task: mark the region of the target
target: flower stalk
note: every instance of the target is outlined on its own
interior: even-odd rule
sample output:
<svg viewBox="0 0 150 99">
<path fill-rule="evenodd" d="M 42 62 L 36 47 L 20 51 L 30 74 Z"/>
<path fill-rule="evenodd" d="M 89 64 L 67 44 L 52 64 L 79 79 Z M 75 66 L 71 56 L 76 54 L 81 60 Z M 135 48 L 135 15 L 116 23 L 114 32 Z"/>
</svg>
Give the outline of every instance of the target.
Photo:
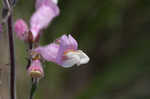
<svg viewBox="0 0 150 99">
<path fill-rule="evenodd" d="M 14 44 L 13 32 L 12 23 L 12 11 L 10 15 L 8 18 L 7 22 L 8 26 L 8 30 L 9 44 L 10 58 L 10 99 L 16 99 L 16 77 L 15 70 L 16 68 L 15 63 L 15 59 Z"/>
<path fill-rule="evenodd" d="M 47 28 L 54 18 L 59 15 L 59 8 L 57 4 L 58 2 L 58 0 L 36 0 L 35 7 L 36 11 L 33 14 L 30 19 L 30 28 L 23 19 L 18 19 L 14 25 L 14 31 L 15 31 L 18 38 L 28 44 L 28 57 L 27 70 L 30 77 L 31 75 L 31 87 L 30 92 L 29 99 L 33 99 L 33 97 L 35 93 L 40 79 L 44 77 L 44 72 L 43 68 L 42 61 L 47 60 L 45 61 L 53 62 L 65 68 L 69 68 L 75 65 L 80 66 L 81 64 L 85 64 L 89 62 L 90 59 L 89 58 L 83 51 L 78 49 L 78 42 L 70 35 L 64 35 L 58 38 L 53 42 L 46 46 L 40 46 L 39 42 L 40 38 L 40 37 L 43 33 L 43 30 Z"/>
<path fill-rule="evenodd" d="M 15 3 L 15 0 L 3 0 L 3 7 L 2 16 L 3 20 L 1 21 L 5 24 L 6 22 L 8 29 L 8 36 L 9 44 L 10 60 L 10 86 L 9 84 L 10 88 L 10 99 L 16 99 L 16 77 L 15 70 L 16 68 L 15 63 L 15 59 L 14 44 L 13 29 L 13 25 L 12 10 Z"/>
<path fill-rule="evenodd" d="M 38 83 L 37 79 L 32 78 L 31 83 L 32 85 L 31 86 L 29 99 L 33 99 L 34 94 L 37 88 L 37 83 Z"/>
<path fill-rule="evenodd" d="M 37 88 L 37 80 L 35 80 L 32 76 L 31 81 L 31 86 L 30 90 L 29 99 L 33 99 L 34 94 Z M 28 42 L 28 51 L 32 50 L 33 46 L 32 42 Z M 30 67 L 32 59 L 30 55 L 28 61 L 27 65 L 27 69 Z"/>
</svg>

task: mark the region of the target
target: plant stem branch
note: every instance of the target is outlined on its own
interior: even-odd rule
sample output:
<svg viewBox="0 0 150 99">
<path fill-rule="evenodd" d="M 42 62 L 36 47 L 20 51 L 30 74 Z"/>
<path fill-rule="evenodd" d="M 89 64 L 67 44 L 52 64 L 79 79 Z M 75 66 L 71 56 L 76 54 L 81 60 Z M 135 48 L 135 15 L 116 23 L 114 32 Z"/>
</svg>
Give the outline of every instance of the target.
<svg viewBox="0 0 150 99">
<path fill-rule="evenodd" d="M 31 83 L 32 84 L 31 87 L 29 99 L 33 99 L 33 97 L 37 88 L 37 79 L 32 78 Z"/>
<path fill-rule="evenodd" d="M 37 88 L 37 80 L 33 78 L 31 78 L 31 87 L 30 92 L 29 99 L 33 99 L 34 94 Z M 28 45 L 29 45 L 28 49 L 31 50 L 32 50 L 33 46 L 33 43 L 29 42 Z M 31 60 L 31 55 L 30 58 L 28 61 L 27 70 L 31 64 L 32 58 Z"/>
<path fill-rule="evenodd" d="M 10 16 L 8 18 L 7 22 L 8 26 L 8 30 L 9 44 L 10 58 L 10 99 L 16 99 L 16 81 L 15 68 L 16 68 L 15 64 L 15 60 L 14 45 L 13 31 L 12 24 L 12 14 L 10 14 Z"/>
</svg>

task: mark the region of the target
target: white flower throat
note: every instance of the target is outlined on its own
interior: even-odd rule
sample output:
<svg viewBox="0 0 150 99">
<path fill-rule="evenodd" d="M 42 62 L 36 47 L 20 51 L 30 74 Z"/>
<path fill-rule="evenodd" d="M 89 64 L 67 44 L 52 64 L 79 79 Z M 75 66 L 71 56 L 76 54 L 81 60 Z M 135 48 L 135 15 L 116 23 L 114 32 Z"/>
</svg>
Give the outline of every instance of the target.
<svg viewBox="0 0 150 99">
<path fill-rule="evenodd" d="M 67 58 L 68 59 L 64 60 L 63 65 L 65 67 L 72 67 L 74 65 L 80 66 L 81 64 L 85 64 L 89 62 L 90 59 L 89 58 L 83 51 L 79 50 L 75 51 L 67 51 L 69 52 L 65 53 L 65 55 Z"/>
<path fill-rule="evenodd" d="M 58 0 L 52 0 L 56 5 L 58 2 Z"/>
</svg>

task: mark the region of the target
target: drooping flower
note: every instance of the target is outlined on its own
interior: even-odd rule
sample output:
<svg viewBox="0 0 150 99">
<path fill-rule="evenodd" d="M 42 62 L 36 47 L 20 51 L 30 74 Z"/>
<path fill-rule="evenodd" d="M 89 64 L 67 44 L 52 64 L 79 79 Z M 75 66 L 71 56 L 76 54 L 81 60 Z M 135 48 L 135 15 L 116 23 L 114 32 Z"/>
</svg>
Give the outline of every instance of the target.
<svg viewBox="0 0 150 99">
<path fill-rule="evenodd" d="M 28 72 L 31 77 L 36 78 L 40 78 L 44 76 L 44 74 L 42 66 L 40 60 L 33 60 L 30 67 L 28 68 Z"/>
<path fill-rule="evenodd" d="M 36 3 L 36 9 L 37 9 L 36 11 L 32 16 L 30 20 L 30 28 L 31 26 L 30 31 L 31 31 L 33 35 L 33 39 L 35 39 L 38 35 L 40 31 L 41 30 L 47 27 L 53 19 L 54 18 L 57 16 L 58 16 L 59 12 L 59 8 L 58 8 L 57 4 L 56 4 L 50 0 L 37 0 Z"/>
<path fill-rule="evenodd" d="M 16 36 L 21 40 L 27 40 L 27 38 L 28 34 L 27 34 L 29 30 L 27 25 L 25 21 L 23 19 L 19 19 L 15 22 L 14 27 L 14 31 L 16 32 Z"/>
<path fill-rule="evenodd" d="M 68 68 L 69 67 L 73 67 L 71 66 L 76 65 L 80 66 L 79 65 L 88 63 L 89 59 L 89 58 L 83 51 L 79 50 L 78 49 L 78 45 L 76 40 L 70 35 L 68 36 L 64 35 L 62 36 L 58 39 L 56 40 L 59 42 L 52 43 L 48 45 L 43 47 L 39 47 L 33 50 L 35 52 L 39 53 L 45 60 L 49 61 L 54 62 L 64 67 Z"/>
</svg>

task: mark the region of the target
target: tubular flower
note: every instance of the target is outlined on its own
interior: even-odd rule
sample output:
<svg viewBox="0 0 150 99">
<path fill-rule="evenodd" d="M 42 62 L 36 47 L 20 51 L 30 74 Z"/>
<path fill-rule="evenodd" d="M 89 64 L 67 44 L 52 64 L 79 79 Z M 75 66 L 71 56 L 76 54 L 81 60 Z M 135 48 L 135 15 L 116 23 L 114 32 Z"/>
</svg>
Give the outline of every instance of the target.
<svg viewBox="0 0 150 99">
<path fill-rule="evenodd" d="M 18 19 L 15 23 L 14 28 L 15 33 L 16 32 L 17 37 L 21 40 L 26 40 L 27 39 L 28 27 L 26 23 L 23 19 Z"/>
<path fill-rule="evenodd" d="M 66 68 L 71 67 L 74 65 L 78 65 L 79 67 L 79 65 L 88 63 L 89 59 L 89 57 L 82 51 L 77 49 L 78 47 L 77 41 L 70 35 L 68 36 L 64 35 L 62 36 L 58 39 L 56 40 L 58 41 L 56 44 L 56 42 L 43 47 L 39 47 L 33 50 L 35 52 L 39 53 L 45 60 L 54 62 Z"/>
<path fill-rule="evenodd" d="M 36 78 L 40 78 L 44 76 L 44 74 L 42 66 L 40 60 L 33 60 L 30 67 L 28 68 L 28 72 L 31 77 Z"/>
<path fill-rule="evenodd" d="M 55 3 L 50 0 L 37 0 L 36 5 L 37 10 L 36 11 L 32 16 L 30 20 L 30 27 L 31 25 L 30 31 L 32 32 L 33 38 L 34 39 L 37 37 L 40 31 L 41 30 L 47 27 L 50 22 L 51 22 L 54 17 L 58 16 L 59 12 L 59 8 L 58 7 Z"/>
</svg>

